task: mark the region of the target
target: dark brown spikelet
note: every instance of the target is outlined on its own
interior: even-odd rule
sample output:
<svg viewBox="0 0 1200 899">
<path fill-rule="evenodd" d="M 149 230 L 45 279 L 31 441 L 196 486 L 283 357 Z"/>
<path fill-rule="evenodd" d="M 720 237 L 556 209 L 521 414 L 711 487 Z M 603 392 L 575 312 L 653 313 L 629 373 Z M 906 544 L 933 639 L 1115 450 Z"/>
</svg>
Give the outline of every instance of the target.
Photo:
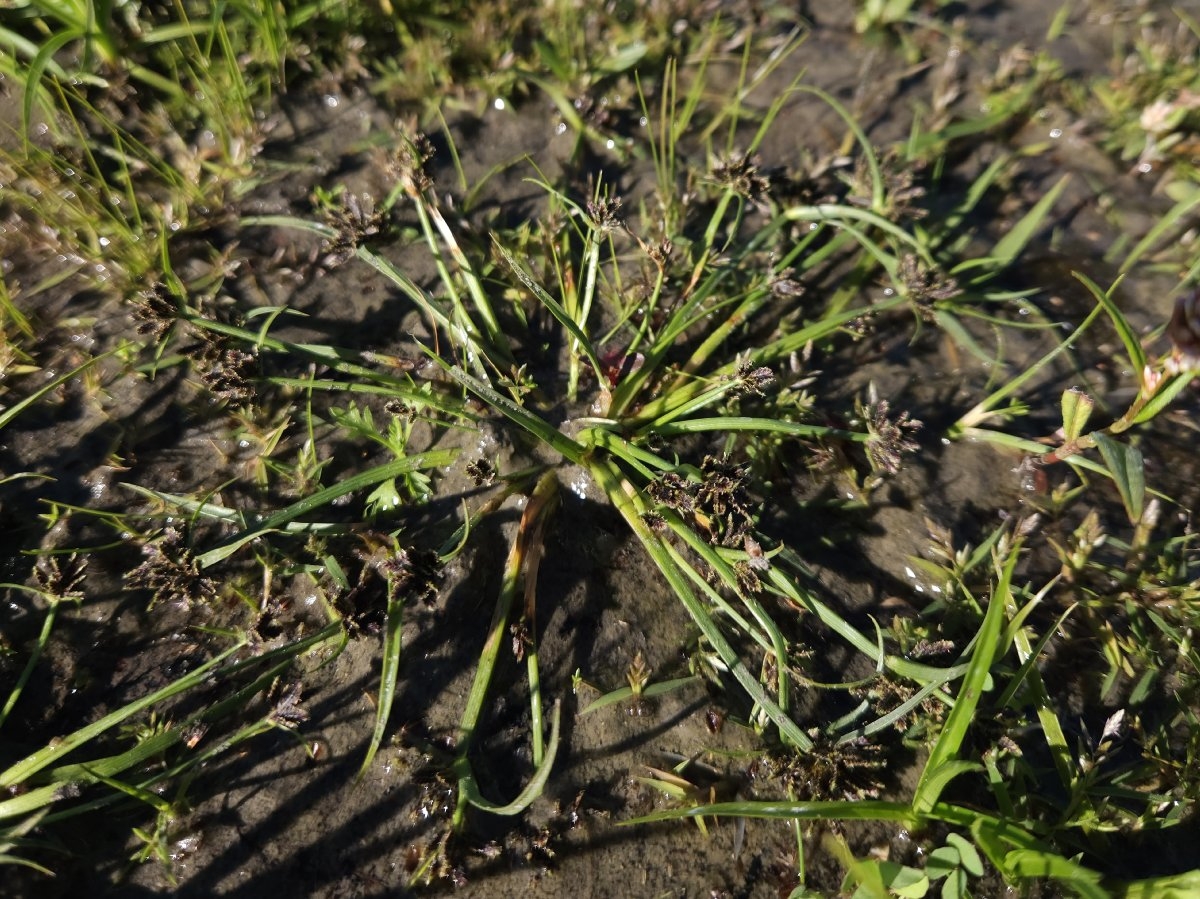
<svg viewBox="0 0 1200 899">
<path fill-rule="evenodd" d="M 126 583 L 132 588 L 152 591 L 151 607 L 162 602 L 180 602 L 186 606 L 214 599 L 217 594 L 215 583 L 210 579 L 201 575 L 196 559 L 185 543 L 183 534 L 175 528 L 166 528 L 158 540 L 143 546 L 144 562 L 126 574 Z"/>
</svg>

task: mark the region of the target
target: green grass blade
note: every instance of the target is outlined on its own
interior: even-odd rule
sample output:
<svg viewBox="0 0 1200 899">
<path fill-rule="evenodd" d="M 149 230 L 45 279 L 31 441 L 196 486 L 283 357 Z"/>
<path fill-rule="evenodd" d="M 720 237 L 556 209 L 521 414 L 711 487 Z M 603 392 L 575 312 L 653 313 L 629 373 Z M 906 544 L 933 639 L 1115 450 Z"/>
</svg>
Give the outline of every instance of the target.
<svg viewBox="0 0 1200 899">
<path fill-rule="evenodd" d="M 952 438 L 965 436 L 966 432 L 988 419 L 1002 400 L 1013 394 L 1033 378 L 1047 365 L 1057 357 L 1068 350 L 1088 329 L 1102 310 L 1098 305 L 1067 338 L 1039 359 L 1025 371 L 1008 381 L 1000 388 L 989 395 L 961 417 L 948 431 L 948 435 Z M 1044 446 L 1035 451 L 1039 453 L 1047 452 Z"/>
<path fill-rule="evenodd" d="M 652 683 L 642 688 L 640 695 L 648 699 L 664 695 L 691 684 L 703 682 L 703 678 L 699 675 L 691 675 L 685 677 L 659 682 Z M 634 698 L 634 690 L 630 687 L 623 687 L 606 693 L 590 703 L 578 713 L 581 717 L 616 703 L 630 700 Z"/>
<path fill-rule="evenodd" d="M 1187 227 L 1189 223 L 1189 217 L 1196 208 L 1200 206 L 1200 187 L 1192 183 L 1191 189 L 1168 211 L 1162 217 L 1130 251 L 1119 270 L 1121 274 L 1128 272 L 1166 233 L 1174 228 Z"/>
<path fill-rule="evenodd" d="M 541 765 L 537 767 L 532 778 L 516 799 L 505 805 L 493 804 L 483 797 L 472 774 L 468 773 L 459 780 L 459 788 L 471 805 L 493 814 L 504 816 L 513 816 L 521 813 L 540 796 L 544 789 L 555 760 L 560 741 L 561 700 L 555 702 L 551 718 L 551 731 L 547 749 Z"/>
<path fill-rule="evenodd" d="M 868 724 L 849 731 L 837 739 L 837 745 L 842 745 L 856 741 L 861 738 L 892 727 L 895 723 L 927 701 L 929 697 L 938 694 L 939 700 L 943 698 L 939 693 L 946 682 L 958 674 L 965 672 L 967 666 L 956 666 L 943 672 L 943 677 L 927 684 L 900 705 Z M 889 669 L 898 674 L 895 664 L 906 660 L 889 658 L 884 661 Z"/>
<path fill-rule="evenodd" d="M 1111 899 L 1112 894 L 1101 885 L 1101 874 L 1053 852 L 1025 849 L 1019 849 L 1006 854 L 1005 865 L 1008 870 L 1022 878 L 1050 878 L 1072 890 L 1083 899 Z"/>
<path fill-rule="evenodd" d="M 200 568 L 206 568 L 230 556 L 243 546 L 307 513 L 343 496 L 410 472 L 449 465 L 457 455 L 457 450 L 436 450 L 397 460 L 360 473 L 302 499 L 263 519 L 255 525 L 232 537 L 215 548 L 198 556 L 196 560 Z"/>
<path fill-rule="evenodd" d="M 548 445 L 572 462 L 578 463 L 583 459 L 585 448 L 541 418 L 458 367 L 430 354 L 437 363 L 442 366 L 449 376 L 475 394 L 540 440 Z"/>
<path fill-rule="evenodd" d="M 402 642 L 401 628 L 403 620 L 404 597 L 399 591 L 391 589 L 390 580 L 389 586 L 379 693 L 376 705 L 375 722 L 366 753 L 358 773 L 358 780 L 362 778 L 370 767 L 383 740 L 394 702 L 400 669 Z"/>
<path fill-rule="evenodd" d="M 929 814 L 949 777 L 962 772 L 957 766 L 962 764 L 956 757 L 974 717 L 993 661 L 997 654 L 1005 617 L 1005 607 L 1011 599 L 1011 579 L 1019 554 L 1017 545 L 1010 549 L 975 643 L 975 648 L 954 705 L 922 771 L 913 799 L 913 809 L 922 815 Z"/>
<path fill-rule="evenodd" d="M 1194 369 L 1190 369 L 1171 376 L 1167 382 L 1156 390 L 1153 396 L 1139 412 L 1132 419 L 1132 424 L 1140 424 L 1150 420 L 1162 412 L 1186 388 L 1192 383 L 1198 372 Z"/>
<path fill-rule="evenodd" d="M 875 212 L 850 206 L 829 204 L 820 204 L 794 207 L 781 211 L 782 220 L 830 224 L 836 227 L 852 227 L 845 223 L 852 221 L 857 221 L 866 223 L 894 238 L 908 249 L 920 256 L 926 263 L 932 266 L 934 262 L 927 247 L 919 241 L 911 234 Z M 895 260 L 887 261 L 886 254 L 877 250 L 875 254 L 881 263 L 890 271 L 895 268 Z"/>
<path fill-rule="evenodd" d="M 796 85 L 793 90 L 814 95 L 828 105 L 842 119 L 857 141 L 867 163 L 871 184 L 871 210 L 879 212 L 885 208 L 886 186 L 874 147 L 856 118 L 834 97 L 820 88 L 810 85 Z"/>
<path fill-rule="evenodd" d="M 1070 180 L 1070 174 L 1063 176 L 1008 232 L 992 249 L 991 256 L 1001 268 L 1010 266 L 1033 238 Z"/>
<path fill-rule="evenodd" d="M 5 427 L 22 412 L 45 396 L 53 392 L 59 387 L 105 359 L 123 351 L 119 348 L 91 358 L 86 362 L 47 383 L 32 394 L 3 411 L 0 415 L 0 430 Z"/>
<path fill-rule="evenodd" d="M 1119 280 L 1106 291 L 1101 290 L 1098 285 L 1084 274 L 1079 272 L 1073 272 L 1074 277 L 1082 283 L 1094 297 L 1101 308 L 1108 315 L 1124 346 L 1135 376 L 1140 378 L 1146 366 L 1147 359 L 1139 338 L 1134 329 L 1117 306 L 1112 297 Z"/>
<path fill-rule="evenodd" d="M 826 438 L 865 442 L 870 438 L 870 434 L 772 419 L 744 417 L 694 419 L 667 423 L 653 429 L 656 435 L 671 436 L 717 431 L 721 432 L 738 431 L 769 433 L 805 438 Z"/>
<path fill-rule="evenodd" d="M 603 386 L 608 383 L 601 364 L 591 344 L 591 340 L 578 324 L 573 320 L 565 308 L 546 291 L 517 261 L 508 250 L 497 241 L 493 241 L 494 248 L 521 282 L 551 313 L 558 322 L 576 341 L 579 349 L 585 356 L 593 368 L 599 385 Z"/>
<path fill-rule="evenodd" d="M 72 28 L 64 31 L 46 41 L 31 61 L 25 77 L 26 88 L 22 100 L 22 133 L 27 154 L 30 146 L 29 138 L 32 132 L 33 105 L 38 94 L 36 87 L 40 85 L 43 74 L 47 68 L 53 65 L 54 58 L 58 51 L 71 42 L 84 37 L 79 30 Z"/>
<path fill-rule="evenodd" d="M 683 573 L 679 570 L 661 539 L 648 528 L 634 502 L 632 491 L 626 491 L 628 486 L 612 467 L 604 462 L 589 466 L 597 483 L 617 508 L 663 574 L 672 590 L 733 676 L 778 728 L 783 739 L 805 751 L 812 748 L 813 742 L 767 693 L 763 686 L 748 669 L 721 631 L 707 610 L 691 589 Z"/>
<path fill-rule="evenodd" d="M 164 700 L 178 695 L 204 682 L 211 673 L 242 647 L 243 643 L 237 643 L 183 677 L 163 688 L 112 712 L 98 720 L 35 752 L 0 773 L 0 789 L 23 783 L 36 773 L 113 727 L 141 711 Z"/>
<path fill-rule="evenodd" d="M 52 601 L 47 609 L 42 628 L 26 663 L 11 690 L 3 708 L 0 712 L 0 729 L 3 726 L 29 680 L 47 645 L 56 619 L 60 601 Z M 12 589 L 17 585 L 5 584 L 0 586 Z"/>
<path fill-rule="evenodd" d="M 1193 899 L 1200 894 L 1200 870 L 1194 870 L 1182 874 L 1158 877 L 1121 884 L 1114 887 L 1112 893 L 1113 899 Z"/>
<path fill-rule="evenodd" d="M 871 800 L 863 801 L 842 801 L 782 802 L 744 800 L 665 810 L 619 822 L 623 826 L 710 816 L 739 817 L 775 820 L 844 821 L 888 821 L 901 823 L 907 826 L 916 826 L 917 819 L 909 805 L 900 802 Z"/>
</svg>

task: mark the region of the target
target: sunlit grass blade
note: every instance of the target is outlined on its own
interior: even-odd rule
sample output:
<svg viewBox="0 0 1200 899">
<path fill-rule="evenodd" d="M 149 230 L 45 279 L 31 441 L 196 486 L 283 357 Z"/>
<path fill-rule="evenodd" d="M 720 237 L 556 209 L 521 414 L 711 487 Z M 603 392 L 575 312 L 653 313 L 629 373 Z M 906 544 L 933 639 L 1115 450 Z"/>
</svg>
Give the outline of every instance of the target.
<svg viewBox="0 0 1200 899">
<path fill-rule="evenodd" d="M 564 307 L 545 290 L 517 261 L 508 250 L 496 242 L 495 249 L 524 286 L 543 304 L 565 330 L 573 337 L 580 352 L 584 354 L 595 373 L 598 385 L 605 385 L 607 381 L 603 368 L 591 344 L 590 338 L 571 317 Z"/>
<path fill-rule="evenodd" d="M 53 379 L 37 389 L 32 394 L 0 412 L 0 430 L 5 427 L 24 411 L 71 380 L 95 366 L 105 359 L 109 358 L 121 352 L 121 347 L 91 358 L 75 368 Z"/>
<path fill-rule="evenodd" d="M 1068 337 L 1044 355 L 1024 371 L 1007 381 L 998 389 L 987 396 L 961 417 L 949 430 L 948 435 L 953 438 L 962 436 L 967 429 L 974 428 L 996 414 L 994 411 L 1001 401 L 1014 394 L 1035 377 L 1051 362 L 1069 349 L 1079 340 L 1103 310 L 1103 306 L 1096 306 Z M 1044 447 L 1038 452 L 1045 452 Z"/>
<path fill-rule="evenodd" d="M 511 816 L 519 814 L 531 805 L 543 792 L 556 759 L 560 738 L 561 701 L 556 701 L 551 716 L 551 729 L 544 758 L 523 790 L 512 802 L 505 804 L 494 804 L 482 796 L 474 776 L 468 772 L 459 782 L 459 788 L 467 802 L 482 810 L 496 815 Z"/>
<path fill-rule="evenodd" d="M 399 677 L 402 648 L 402 633 L 404 594 L 393 588 L 390 577 L 389 582 L 378 696 L 375 705 L 375 721 L 366 752 L 358 773 L 359 781 L 366 773 L 372 764 L 385 735 L 396 695 L 396 689 Z"/>
<path fill-rule="evenodd" d="M 250 542 L 291 522 L 295 519 L 342 497 L 407 473 L 450 465 L 457 454 L 457 450 L 435 450 L 390 462 L 352 476 L 300 500 L 277 512 L 263 518 L 256 524 L 223 542 L 215 548 L 197 556 L 197 564 L 202 568 L 208 567 L 228 557 Z"/>
<path fill-rule="evenodd" d="M 899 242 L 903 247 L 919 256 L 928 265 L 934 265 L 929 248 L 910 233 L 876 212 L 851 206 L 830 204 L 791 207 L 782 211 L 780 216 L 787 221 L 798 221 L 829 224 L 837 227 L 853 230 L 852 221 L 868 224 Z M 860 244 L 866 243 L 878 260 L 890 273 L 894 272 L 897 262 L 894 255 L 876 247 L 861 233 L 857 233 Z"/>
<path fill-rule="evenodd" d="M 811 749 L 813 742 L 766 692 L 762 684 L 749 670 L 695 594 L 659 536 L 651 531 L 641 516 L 641 510 L 635 504 L 633 490 L 609 464 L 597 462 L 590 467 L 595 480 L 624 518 L 666 579 L 673 592 L 736 680 L 779 730 L 782 739 L 803 750 Z"/>
<path fill-rule="evenodd" d="M 688 419 L 681 421 L 664 423 L 653 430 L 657 435 L 672 436 L 696 433 L 742 431 L 805 438 L 825 438 L 845 440 L 856 442 L 865 442 L 871 437 L 867 433 L 773 419 L 733 416 L 725 418 Z"/>
<path fill-rule="evenodd" d="M 1114 899 L 1172 899 L 1176 897 L 1183 899 L 1200 895 L 1200 870 L 1195 870 L 1179 874 L 1156 877 L 1120 884 L 1105 884 L 1111 888 L 1110 896 Z"/>
<path fill-rule="evenodd" d="M 240 643 L 228 648 L 194 670 L 157 691 L 105 715 L 98 720 L 33 753 L 0 772 L 0 788 L 21 784 L 43 769 L 134 715 L 164 700 L 181 694 L 205 682 L 213 672 L 243 647 Z"/>
<path fill-rule="evenodd" d="M 689 675 L 689 676 L 651 683 L 641 688 L 640 695 L 648 700 L 671 693 L 689 685 L 701 683 L 703 679 L 700 675 Z M 583 716 L 617 703 L 627 703 L 634 699 L 634 690 L 627 686 L 606 693 L 594 700 L 578 712 Z"/>
<path fill-rule="evenodd" d="M 1052 208 L 1070 181 L 1070 175 L 1063 175 L 1038 201 L 1021 219 L 1008 229 L 1005 235 L 992 249 L 990 256 L 997 265 L 997 270 L 1009 267 L 1021 254 L 1042 226 Z"/>
<path fill-rule="evenodd" d="M 935 805 L 942 790 L 951 777 L 976 767 L 975 763 L 964 763 L 956 758 L 975 716 L 993 661 L 1002 649 L 999 645 L 1005 619 L 1005 607 L 1011 600 L 1011 580 L 1019 554 L 1019 544 L 1010 548 L 980 629 L 974 641 L 974 650 L 954 705 L 923 768 L 913 799 L 913 809 L 920 814 L 927 814 Z"/>
<path fill-rule="evenodd" d="M 543 419 L 458 367 L 430 354 L 435 361 L 442 366 L 449 376 L 566 458 L 577 463 L 581 460 L 585 451 L 584 447 L 559 431 Z"/>
<path fill-rule="evenodd" d="M 1140 340 L 1133 327 L 1113 300 L 1113 294 L 1120 282 L 1119 278 L 1106 292 L 1082 272 L 1073 272 L 1074 276 L 1086 287 L 1096 300 L 1099 306 L 1109 317 L 1123 345 L 1135 376 L 1140 377 L 1146 366 L 1147 358 Z"/>
<path fill-rule="evenodd" d="M 781 802 L 747 800 L 702 805 L 686 808 L 674 808 L 633 818 L 619 823 L 626 826 L 706 816 L 755 818 L 775 820 L 846 821 L 888 821 L 911 827 L 916 826 L 918 818 L 907 803 L 886 801 L 843 801 Z"/>
</svg>

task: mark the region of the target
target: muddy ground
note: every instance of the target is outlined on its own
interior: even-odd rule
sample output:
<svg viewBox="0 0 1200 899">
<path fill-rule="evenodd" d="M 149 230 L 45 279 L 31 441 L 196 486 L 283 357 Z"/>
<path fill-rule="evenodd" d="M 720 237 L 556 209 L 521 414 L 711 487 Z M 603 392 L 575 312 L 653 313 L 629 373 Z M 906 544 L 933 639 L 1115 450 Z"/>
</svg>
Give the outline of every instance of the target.
<svg viewBox="0 0 1200 899">
<path fill-rule="evenodd" d="M 572 676 L 614 690 L 639 653 L 658 678 L 683 677 L 696 633 L 655 570 L 590 484 L 564 468 L 562 508 L 552 522 L 538 584 L 543 691 L 563 708 L 563 741 L 546 793 L 517 821 L 476 813 L 450 845 L 451 870 L 413 894 L 483 896 L 773 897 L 788 894 L 796 835 L 781 823 L 721 821 L 704 834 L 692 824 L 627 827 L 622 821 L 664 806 L 664 799 L 635 777 L 695 756 L 716 797 L 779 797 L 784 786 L 762 766 L 762 738 L 736 722 L 748 712 L 740 697 L 698 681 L 637 709 L 621 703 L 581 716 L 595 690 L 572 694 Z M 125 862 L 138 846 L 129 833 L 148 821 L 141 805 L 110 810 L 67 828 L 72 852 L 53 880 L 4 873 L 0 895 L 398 896 L 420 858 L 440 845 L 453 799 L 445 769 L 520 509 L 511 499 L 445 571 L 437 601 L 406 612 L 401 676 L 389 739 L 364 777 L 356 778 L 372 727 L 380 656 L 378 625 L 367 621 L 339 655 L 326 650 L 301 662 L 305 719 L 292 731 L 274 731 L 217 759 L 186 785 L 192 809 L 172 826 L 170 864 Z M 911 556 L 929 553 L 928 518 L 963 540 L 977 540 L 1006 516 L 1020 515 L 1026 488 L 1015 457 L 990 445 L 942 442 L 944 428 L 981 396 L 991 374 L 929 330 L 915 340 L 882 332 L 822 373 L 829 394 L 851 398 L 873 381 L 926 424 L 920 453 L 858 514 L 816 521 L 797 504 L 844 489 L 803 472 L 771 491 L 762 529 L 782 535 L 808 559 L 825 594 L 858 622 L 911 613 L 934 586 L 906 573 Z M 99 373 L 99 392 L 71 384 L 4 431 L 0 470 L 46 474 L 52 482 L 16 481 L 0 487 L 0 528 L 19 550 L 114 543 L 113 532 L 75 516 L 47 533 L 37 518 L 48 502 L 122 510 L 142 501 L 121 486 L 130 483 L 175 494 L 202 494 L 252 470 L 261 447 L 177 367 L 154 379 L 122 376 L 114 364 Z M 129 591 L 121 580 L 142 558 L 118 547 L 91 556 L 86 602 L 64 621 L 11 726 L 34 745 L 166 683 L 210 654 L 196 624 L 220 627 L 237 609 L 186 610 L 168 603 L 148 611 L 145 591 Z M 783 86 L 803 67 L 807 80 L 849 103 L 877 144 L 903 138 L 913 109 L 929 102 L 940 68 L 954 66 L 969 109 L 973 89 L 1013 46 L 1041 47 L 1056 7 L 1039 1 L 958 3 L 940 18 L 962 28 L 957 37 L 922 31 L 928 66 L 910 66 L 893 45 L 855 35 L 841 3 L 806 3 L 813 33 L 775 77 Z M 1170 202 L 1152 193 L 1153 180 L 1098 150 L 1093 132 L 1048 106 L 998 143 L 982 142 L 957 166 L 964 180 L 1002 149 L 1053 141 L 1054 149 L 1030 157 L 998 232 L 1066 172 L 1074 179 L 1019 278 L 1044 289 L 1039 306 L 1072 319 L 1090 302 L 1068 271 L 1081 266 L 1100 284 L 1111 279 L 1102 255 L 1121 230 L 1145 229 Z M 307 313 L 274 333 L 411 358 L 420 319 L 365 266 L 350 264 L 318 273 L 310 263 L 319 241 L 263 230 L 216 235 L 245 261 L 229 291 Z M 260 164 L 292 163 L 295 174 L 259 186 L 242 202 L 241 214 L 305 214 L 313 187 L 338 183 L 379 194 L 369 146 L 388 142 L 395 116 L 365 94 L 283 97 Z M 468 179 L 513 162 L 489 182 L 478 220 L 536 215 L 540 194 L 525 183 L 527 154 L 551 178 L 562 171 L 573 147 L 550 103 L 536 97 L 514 109 L 483 104 L 450 120 Z M 486 794 L 511 799 L 531 772 L 523 666 L 504 653 L 474 763 Z M 107 349 L 136 326 L 126 308 L 97 293 L 67 290 L 40 297 L 39 320 L 55 324 L 56 372 Z M 434 548 L 447 538 L 435 511 L 489 496 L 462 469 L 479 456 L 519 468 L 526 448 L 499 429 L 425 439 L 463 450 L 425 517 L 402 521 L 407 541 Z M 763 166 L 792 166 L 841 144 L 844 128 L 827 106 L 799 95 L 787 105 L 760 151 Z M 1048 48 L 1076 78 L 1107 71 L 1128 4 L 1076 3 L 1064 34 Z M 1196 500 L 1186 431 L 1167 426 L 1151 459 L 1153 482 L 1188 507 Z M 320 601 L 312 582 L 281 573 L 280 622 L 264 624 L 264 644 L 320 622 Z M 1168 316 L 1167 278 L 1138 275 L 1123 288 L 1125 309 L 1139 327 L 1150 328 Z M 14 645 L 32 638 L 42 620 L 36 606 L 14 591 L 4 600 L 5 631 Z M 914 836 L 881 828 L 851 833 L 856 849 L 915 859 Z M 809 884 L 833 894 L 843 871 L 809 835 Z M 878 775 L 885 794 L 904 795 L 918 758 L 900 753 Z M 632 196 L 648 173 L 639 164 L 592 160 Z M 345 443 L 322 448 L 344 472 L 381 456 Z M 816 680 L 863 677 L 836 654 L 823 656 L 817 643 Z M 816 723 L 845 711 L 826 697 L 800 697 L 801 716 Z M 6 550 L 1 581 L 25 581 L 29 559 Z M 1010 335 L 1013 371 L 1046 348 Z M 1114 874 L 1138 873 L 1133 850 L 1114 852 Z M 427 260 L 395 256 L 418 281 L 430 274 Z M 9 261 L 26 273 L 49 264 L 33 256 Z M 1101 192 L 1122 212 L 1119 223 L 1099 207 Z M 977 895 L 1006 895 L 994 882 L 983 882 Z M 817 638 L 798 623 L 794 639 Z M 1179 421 L 1196 403 L 1184 397 Z"/>
</svg>

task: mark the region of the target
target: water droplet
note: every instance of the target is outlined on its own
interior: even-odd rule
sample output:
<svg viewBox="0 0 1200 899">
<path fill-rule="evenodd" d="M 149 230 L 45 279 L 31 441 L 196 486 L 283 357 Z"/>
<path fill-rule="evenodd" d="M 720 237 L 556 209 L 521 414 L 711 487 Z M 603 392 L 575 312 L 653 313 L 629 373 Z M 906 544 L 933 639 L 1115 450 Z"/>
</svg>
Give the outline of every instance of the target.
<svg viewBox="0 0 1200 899">
<path fill-rule="evenodd" d="M 196 832 L 186 835 L 175 841 L 171 848 L 170 856 L 173 861 L 178 861 L 194 853 L 199 850 L 203 843 L 203 833 Z"/>
<path fill-rule="evenodd" d="M 1053 139 L 1058 139 L 1062 136 L 1063 132 L 1061 128 L 1054 128 L 1049 132 L 1049 136 Z"/>
<path fill-rule="evenodd" d="M 506 107 L 506 102 L 502 97 L 497 97 L 493 102 L 493 107 L 498 111 L 503 111 Z"/>
<path fill-rule="evenodd" d="M 587 500 L 588 496 L 588 489 L 589 483 L 588 476 L 581 471 L 569 484 L 570 489 L 574 493 L 581 499 Z"/>
<path fill-rule="evenodd" d="M 327 761 L 331 754 L 331 749 L 327 741 L 321 738 L 313 738 L 306 742 L 306 750 L 311 760 L 316 763 L 321 763 Z"/>
<path fill-rule="evenodd" d="M 324 103 L 329 108 L 335 108 L 339 105 L 340 99 L 335 95 L 329 94 L 324 96 Z"/>
</svg>

